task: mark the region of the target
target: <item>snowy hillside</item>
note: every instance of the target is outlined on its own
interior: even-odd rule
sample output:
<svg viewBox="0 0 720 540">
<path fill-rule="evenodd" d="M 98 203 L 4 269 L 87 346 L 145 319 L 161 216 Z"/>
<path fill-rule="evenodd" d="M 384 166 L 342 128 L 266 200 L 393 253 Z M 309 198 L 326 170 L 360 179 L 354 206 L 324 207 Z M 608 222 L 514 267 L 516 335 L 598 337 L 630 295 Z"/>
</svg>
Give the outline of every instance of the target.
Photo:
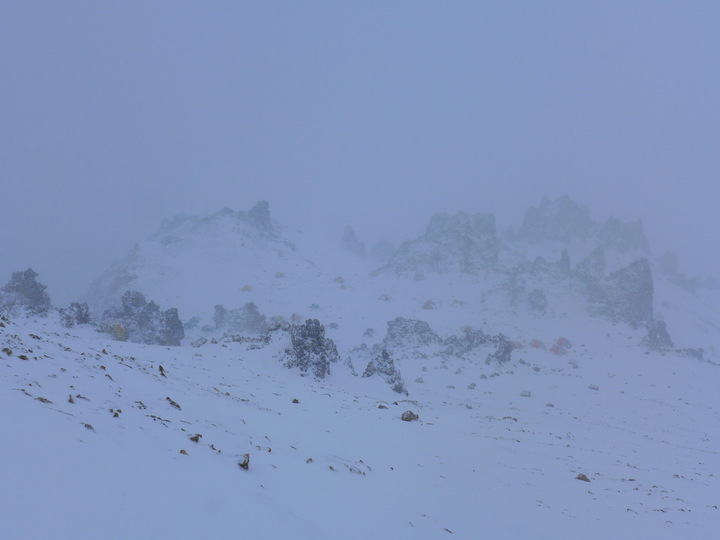
<svg viewBox="0 0 720 540">
<path fill-rule="evenodd" d="M 0 538 L 364 538 L 713 538 L 720 523 L 720 424 L 715 395 L 720 378 L 718 292 L 712 279 L 685 277 L 672 257 L 654 255 L 639 223 L 593 222 L 584 206 L 559 198 L 529 210 L 517 232 L 497 233 L 492 215 L 432 216 L 427 229 L 378 260 L 346 231 L 344 245 L 324 246 L 275 220 L 265 202 L 247 211 L 224 210 L 206 218 L 183 216 L 169 221 L 91 285 L 89 324 L 81 303 L 58 313 L 33 272 L 17 273 L 0 294 L 5 315 L 0 325 L 2 421 L 1 452 L 6 487 L 0 500 Z"/>
</svg>

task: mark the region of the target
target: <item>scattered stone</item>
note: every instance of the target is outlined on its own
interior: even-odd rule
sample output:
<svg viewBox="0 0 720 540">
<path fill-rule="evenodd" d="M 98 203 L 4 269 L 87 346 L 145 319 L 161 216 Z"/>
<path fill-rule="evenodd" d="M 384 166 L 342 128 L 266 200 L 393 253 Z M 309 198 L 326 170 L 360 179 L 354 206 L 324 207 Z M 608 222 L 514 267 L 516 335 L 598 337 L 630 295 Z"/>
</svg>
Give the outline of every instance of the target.
<svg viewBox="0 0 720 540">
<path fill-rule="evenodd" d="M 520 396 L 523 397 L 527 397 L 527 398 L 531 397 L 531 392 L 529 391 L 523 390 L 525 391 L 521 391 Z"/>
<path fill-rule="evenodd" d="M 250 457 L 250 453 L 246 453 L 241 456 L 239 461 L 238 462 L 238 466 L 244 470 L 248 470 L 249 469 Z"/>
<path fill-rule="evenodd" d="M 169 397 L 165 397 L 166 401 L 173 407 L 179 410 L 181 410 L 181 406 L 179 404 Z"/>
<path fill-rule="evenodd" d="M 191 441 L 198 443 L 202 437 L 202 434 L 196 434 L 194 435 L 189 437 Z"/>
<path fill-rule="evenodd" d="M 578 480 L 579 480 L 587 482 L 591 482 L 591 480 L 583 473 L 581 473 L 576 476 L 577 481 Z"/>
<path fill-rule="evenodd" d="M 592 384 L 588 386 L 589 389 L 597 391 L 600 388 L 597 385 L 593 384 Z"/>
<path fill-rule="evenodd" d="M 401 420 L 408 422 L 415 421 L 419 420 L 419 415 L 410 410 L 403 412 L 401 416 Z"/>
<path fill-rule="evenodd" d="M 191 346 L 195 348 L 198 348 L 204 345 L 208 342 L 208 339 L 204 337 L 201 337 L 191 342 Z"/>
<path fill-rule="evenodd" d="M 292 403 L 295 404 L 299 404 L 300 402 L 299 400 L 295 398 L 295 399 L 292 400 Z"/>
</svg>

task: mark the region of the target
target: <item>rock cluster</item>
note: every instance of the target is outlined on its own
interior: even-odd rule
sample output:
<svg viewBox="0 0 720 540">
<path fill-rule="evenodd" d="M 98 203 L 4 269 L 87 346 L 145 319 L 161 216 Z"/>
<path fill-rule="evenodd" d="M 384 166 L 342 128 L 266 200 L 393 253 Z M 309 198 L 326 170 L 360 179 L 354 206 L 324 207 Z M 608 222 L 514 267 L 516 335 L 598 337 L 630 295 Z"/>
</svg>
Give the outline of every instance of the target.
<svg viewBox="0 0 720 540">
<path fill-rule="evenodd" d="M 115 339 L 150 344 L 179 346 L 181 341 L 184 337 L 184 330 L 176 308 L 161 311 L 159 306 L 154 302 L 147 302 L 143 294 L 136 291 L 126 291 L 121 298 L 121 307 L 108 309 L 103 314 L 99 329 L 112 335 Z"/>
</svg>

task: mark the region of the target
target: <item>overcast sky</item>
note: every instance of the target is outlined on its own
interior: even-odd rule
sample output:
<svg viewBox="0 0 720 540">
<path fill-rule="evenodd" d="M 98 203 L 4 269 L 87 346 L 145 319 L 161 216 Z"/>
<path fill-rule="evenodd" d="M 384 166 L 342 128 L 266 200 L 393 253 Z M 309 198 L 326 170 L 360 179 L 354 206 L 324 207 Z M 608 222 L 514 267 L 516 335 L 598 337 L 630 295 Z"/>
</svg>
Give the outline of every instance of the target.
<svg viewBox="0 0 720 540">
<path fill-rule="evenodd" d="M 594 218 L 643 219 L 654 252 L 675 249 L 690 273 L 720 275 L 716 235 L 720 229 L 720 2 L 575 2 L 416 2 L 108 2 L 86 1 L 30 2 L 5 0 L 0 8 L 0 282 L 8 281 L 11 271 L 33 266 L 58 304 L 82 293 L 88 281 L 156 228 L 162 218 L 178 213 L 207 214 L 223 208 L 248 209 L 259 199 L 269 199 L 274 217 L 286 225 L 339 238 L 346 223 L 354 225 L 361 238 L 370 244 L 383 235 L 396 242 L 420 233 L 431 213 L 460 211 L 496 213 L 501 226 L 520 223 L 526 206 L 565 194 L 591 207 Z"/>
</svg>

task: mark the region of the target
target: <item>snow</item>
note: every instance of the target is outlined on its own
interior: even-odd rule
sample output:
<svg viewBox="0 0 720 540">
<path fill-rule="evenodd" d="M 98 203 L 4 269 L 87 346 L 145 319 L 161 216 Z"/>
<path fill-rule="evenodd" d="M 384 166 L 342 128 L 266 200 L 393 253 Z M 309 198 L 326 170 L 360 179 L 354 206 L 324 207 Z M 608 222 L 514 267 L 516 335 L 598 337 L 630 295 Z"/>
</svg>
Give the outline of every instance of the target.
<svg viewBox="0 0 720 540">
<path fill-rule="evenodd" d="M 510 303 L 500 286 L 505 276 L 494 273 L 429 275 L 419 281 L 386 272 L 371 276 L 378 263 L 314 244 L 299 233 L 283 230 L 298 249 L 290 249 L 280 240 L 241 239 L 215 222 L 212 233 L 199 230 L 163 247 L 152 239 L 140 246 L 133 261 L 134 284 L 162 307 L 179 306 L 182 321 L 196 315 L 209 324 L 215 302 L 232 309 L 254 300 L 263 314 L 319 318 L 342 357 L 323 380 L 283 366 L 281 342 L 261 347 L 229 340 L 189 347 L 197 335 L 188 335 L 182 348 L 113 341 L 87 324 L 66 330 L 55 318 L 12 317 L 0 333 L 0 368 L 0 454 L 3 488 L 0 492 L 0 538 L 288 538 L 307 539 L 428 538 L 712 538 L 720 524 L 720 456 L 717 390 L 720 375 L 716 350 L 720 329 L 714 297 L 698 298 L 655 274 L 655 309 L 661 313 L 677 346 L 705 348 L 704 360 L 639 347 L 645 331 L 589 315 L 571 291 L 557 280 L 537 278 L 550 302 L 544 315 Z M 423 320 L 443 339 L 467 325 L 494 334 L 501 332 L 520 345 L 506 364 L 486 363 L 487 349 L 454 358 L 433 344 L 393 357 L 410 395 L 397 394 L 379 377 L 355 377 L 343 361 L 355 346 L 382 342 L 390 321 L 399 316 Z M 549 347 L 561 336 L 571 341 L 565 355 L 552 354 Z M 399 418 L 408 409 L 420 418 L 408 423 Z M 245 453 L 251 456 L 247 471 L 237 465 Z M 529 347 L 533 338 L 543 341 L 547 349 Z M 435 308 L 422 309 L 428 299 Z"/>
</svg>

